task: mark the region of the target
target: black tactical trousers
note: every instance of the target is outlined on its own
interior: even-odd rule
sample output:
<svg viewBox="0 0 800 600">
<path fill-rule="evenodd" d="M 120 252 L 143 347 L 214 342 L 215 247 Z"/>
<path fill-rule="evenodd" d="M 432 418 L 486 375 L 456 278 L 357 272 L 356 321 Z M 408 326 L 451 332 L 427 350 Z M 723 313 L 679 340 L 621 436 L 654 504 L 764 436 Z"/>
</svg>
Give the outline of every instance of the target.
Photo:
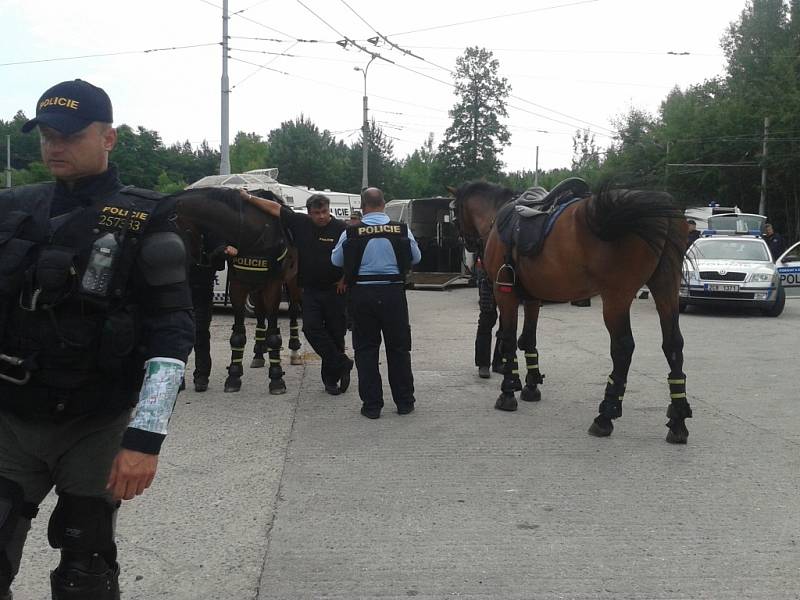
<svg viewBox="0 0 800 600">
<path fill-rule="evenodd" d="M 347 361 L 344 351 L 345 347 L 346 320 L 345 313 L 346 302 L 345 295 L 336 293 L 335 286 L 322 290 L 304 287 L 302 298 L 302 306 L 303 332 L 310 345 L 322 359 L 321 376 L 324 383 L 329 384 L 336 384 Z"/>
<path fill-rule="evenodd" d="M 192 285 L 191 290 L 195 323 L 195 343 L 194 347 L 195 357 L 195 367 L 193 375 L 194 379 L 208 379 L 211 371 L 212 363 L 210 351 L 210 325 L 212 320 L 213 302 L 213 282 L 208 285 Z"/>
<path fill-rule="evenodd" d="M 475 366 L 489 366 L 492 360 L 492 332 L 498 320 L 498 314 L 493 289 L 493 284 L 481 270 L 477 282 L 479 297 L 479 315 L 475 343 Z M 495 361 L 498 357 L 499 344 L 499 338 L 495 345 Z"/>
<path fill-rule="evenodd" d="M 394 402 L 398 406 L 406 406 L 414 402 L 414 385 L 411 364 L 411 334 L 407 301 L 403 284 L 357 284 L 351 290 L 350 307 L 353 320 L 353 344 L 359 383 L 359 394 L 366 410 L 380 410 L 383 406 L 382 380 L 379 371 L 379 356 L 382 334 L 385 345 L 389 382 Z"/>
</svg>

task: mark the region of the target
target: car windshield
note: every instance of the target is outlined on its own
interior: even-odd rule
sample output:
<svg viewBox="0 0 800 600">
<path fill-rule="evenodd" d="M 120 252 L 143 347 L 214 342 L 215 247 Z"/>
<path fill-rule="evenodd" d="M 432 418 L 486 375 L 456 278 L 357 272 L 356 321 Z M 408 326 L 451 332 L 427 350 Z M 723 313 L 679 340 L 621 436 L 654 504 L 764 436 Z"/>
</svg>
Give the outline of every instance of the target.
<svg viewBox="0 0 800 600">
<path fill-rule="evenodd" d="M 692 247 L 692 254 L 695 259 L 746 261 L 771 261 L 770 257 L 765 244 L 752 240 L 732 239 L 699 239 Z"/>
<path fill-rule="evenodd" d="M 708 219 L 708 228 L 720 231 L 734 231 L 744 233 L 751 231 L 761 231 L 766 218 L 760 215 L 736 214 L 730 215 L 721 215 L 713 216 Z"/>
</svg>

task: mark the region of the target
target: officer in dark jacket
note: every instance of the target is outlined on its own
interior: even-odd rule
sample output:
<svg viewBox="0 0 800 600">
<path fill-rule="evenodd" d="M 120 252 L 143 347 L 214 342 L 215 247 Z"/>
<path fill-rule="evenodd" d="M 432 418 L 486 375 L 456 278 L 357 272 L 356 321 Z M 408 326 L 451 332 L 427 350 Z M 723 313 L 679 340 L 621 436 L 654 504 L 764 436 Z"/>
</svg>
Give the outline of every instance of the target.
<svg viewBox="0 0 800 600">
<path fill-rule="evenodd" d="M 359 381 L 359 393 L 362 403 L 361 414 L 370 419 L 379 419 L 383 403 L 382 380 L 378 369 L 381 335 L 385 343 L 390 389 L 399 414 L 408 414 L 414 410 L 415 397 L 410 353 L 411 347 L 411 335 L 404 283 L 406 272 L 422 259 L 417 243 L 407 225 L 390 221 L 384 211 L 385 203 L 382 191 L 377 188 L 367 188 L 362 194 L 362 206 L 363 216 L 361 224 L 348 226 L 332 252 L 331 259 L 333 264 L 344 268 L 345 280 L 350 288 L 350 307 L 353 320 L 353 344 Z"/>
<path fill-rule="evenodd" d="M 766 242 L 769 248 L 773 261 L 776 261 L 787 250 L 787 245 L 785 240 L 782 235 L 778 234 L 774 229 L 772 223 L 766 222 L 764 226 L 765 228 L 763 238 Z"/>
<path fill-rule="evenodd" d="M 108 600 L 119 599 L 117 551 L 114 538 L 115 513 L 121 499 L 130 500 L 151 485 L 193 337 L 190 294 L 186 279 L 186 251 L 175 229 L 171 203 L 152 192 L 123 186 L 107 158 L 115 143 L 111 102 L 103 90 L 81 80 L 63 82 L 47 90 L 37 104 L 36 117 L 23 126 L 23 132 L 38 126 L 43 161 L 57 181 L 0 191 L 0 598 L 11 598 L 10 585 L 17 572 L 27 532 L 40 503 L 54 486 L 59 498 L 48 525 L 49 544 L 61 550 L 61 560 L 50 576 L 53 599 Z"/>
<path fill-rule="evenodd" d="M 494 285 L 483 267 L 481 258 L 479 256 L 476 261 L 476 277 L 479 296 L 479 313 L 475 344 L 475 364 L 478 368 L 480 378 L 490 378 L 490 368 L 498 373 L 502 373 L 502 359 L 500 349 L 500 331 L 498 327 L 493 355 L 492 353 L 492 333 L 498 319 L 498 313 L 494 293 Z"/>
<path fill-rule="evenodd" d="M 290 208 L 271 200 L 248 195 L 248 200 L 266 212 L 280 218 L 285 227 L 290 231 L 299 255 L 298 283 L 302 289 L 303 333 L 321 359 L 321 376 L 326 392 L 333 395 L 345 392 L 349 386 L 353 361 L 345 355 L 346 318 L 345 313 L 345 286 L 341 269 L 331 264 L 330 257 L 332 250 L 347 225 L 330 214 L 330 200 L 322 194 L 314 194 L 305 201 L 308 214 L 296 213 Z"/>
<path fill-rule="evenodd" d="M 213 294 L 216 277 L 216 273 L 224 268 L 226 259 L 232 249 L 209 232 L 202 232 L 199 237 L 197 251 L 192 254 L 197 258 L 191 264 L 189 272 L 189 282 L 191 293 L 195 324 L 195 368 L 193 374 L 194 389 L 198 392 L 205 392 L 208 388 L 209 380 L 212 364 L 210 349 L 210 329 L 213 313 Z"/>
</svg>

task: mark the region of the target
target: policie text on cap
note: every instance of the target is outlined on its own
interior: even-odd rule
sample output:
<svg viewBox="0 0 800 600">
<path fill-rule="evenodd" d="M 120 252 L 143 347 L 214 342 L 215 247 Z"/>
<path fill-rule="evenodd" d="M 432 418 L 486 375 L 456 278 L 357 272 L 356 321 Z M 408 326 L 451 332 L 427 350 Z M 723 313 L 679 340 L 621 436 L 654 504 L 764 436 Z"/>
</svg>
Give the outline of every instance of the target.
<svg viewBox="0 0 800 600">
<path fill-rule="evenodd" d="M 39 125 L 44 125 L 67 135 L 75 133 L 85 128 L 94 122 L 113 123 L 113 113 L 110 99 L 104 90 L 80 79 L 59 83 L 47 90 L 41 97 L 37 103 L 35 118 L 30 120 L 23 125 L 22 131 L 26 133 Z"/>
</svg>

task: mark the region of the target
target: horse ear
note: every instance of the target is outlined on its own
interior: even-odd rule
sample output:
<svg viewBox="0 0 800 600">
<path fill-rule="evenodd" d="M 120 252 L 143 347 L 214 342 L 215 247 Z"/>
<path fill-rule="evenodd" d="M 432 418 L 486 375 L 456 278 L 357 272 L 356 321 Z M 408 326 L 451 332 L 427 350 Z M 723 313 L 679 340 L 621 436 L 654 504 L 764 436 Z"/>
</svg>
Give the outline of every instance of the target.
<svg viewBox="0 0 800 600">
<path fill-rule="evenodd" d="M 447 185 L 445 187 L 450 194 L 450 195 L 455 196 L 457 190 L 453 186 Z"/>
</svg>

